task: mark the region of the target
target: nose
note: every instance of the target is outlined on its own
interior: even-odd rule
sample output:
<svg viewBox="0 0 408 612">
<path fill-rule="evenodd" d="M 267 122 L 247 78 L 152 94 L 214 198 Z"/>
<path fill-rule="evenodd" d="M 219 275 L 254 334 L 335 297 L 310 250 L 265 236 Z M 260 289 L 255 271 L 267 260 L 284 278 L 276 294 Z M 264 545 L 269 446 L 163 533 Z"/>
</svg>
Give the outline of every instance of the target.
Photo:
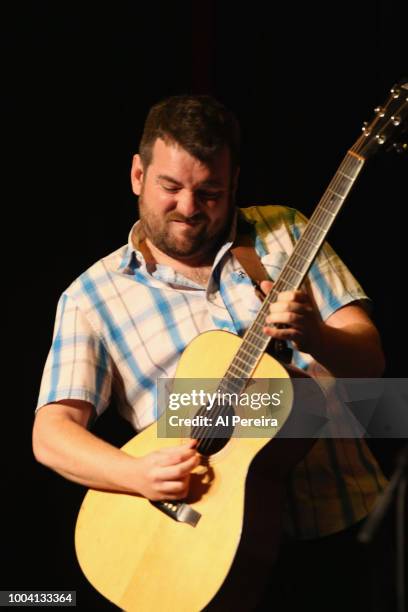
<svg viewBox="0 0 408 612">
<path fill-rule="evenodd" d="M 194 192 L 186 189 L 183 189 L 178 195 L 177 207 L 177 211 L 185 217 L 192 217 L 199 212 L 200 209 L 199 204 L 195 195 Z"/>
</svg>

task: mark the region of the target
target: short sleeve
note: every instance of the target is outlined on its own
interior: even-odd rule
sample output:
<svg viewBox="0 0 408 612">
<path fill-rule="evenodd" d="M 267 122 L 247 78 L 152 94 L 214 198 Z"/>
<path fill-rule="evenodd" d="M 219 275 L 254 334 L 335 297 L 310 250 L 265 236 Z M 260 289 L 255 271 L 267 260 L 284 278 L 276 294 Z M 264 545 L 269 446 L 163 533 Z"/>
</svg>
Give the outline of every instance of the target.
<svg viewBox="0 0 408 612">
<path fill-rule="evenodd" d="M 112 382 L 112 369 L 111 360 L 102 339 L 95 333 L 86 316 L 78 306 L 73 298 L 64 292 L 58 303 L 52 343 L 45 365 L 42 378 L 37 406 L 37 410 L 44 405 L 53 402 L 66 399 L 80 399 L 92 403 L 98 415 L 107 407 L 110 397 Z"/>
<path fill-rule="evenodd" d="M 309 287 L 323 320 L 325 320 L 334 312 L 340 308 L 354 301 L 359 301 L 362 307 L 369 311 L 371 310 L 371 302 L 358 282 L 346 266 L 327 242 L 325 242 L 309 271 L 308 278 Z M 292 229 L 295 240 L 299 239 L 308 220 L 299 211 L 295 211 L 293 228 Z"/>
</svg>

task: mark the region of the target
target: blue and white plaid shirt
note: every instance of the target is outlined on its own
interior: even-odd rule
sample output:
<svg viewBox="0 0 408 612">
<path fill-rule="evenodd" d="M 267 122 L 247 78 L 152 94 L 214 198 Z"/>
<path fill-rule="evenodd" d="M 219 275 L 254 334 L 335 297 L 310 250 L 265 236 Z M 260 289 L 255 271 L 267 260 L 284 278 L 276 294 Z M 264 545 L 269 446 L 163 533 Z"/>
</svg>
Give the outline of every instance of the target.
<svg viewBox="0 0 408 612">
<path fill-rule="evenodd" d="M 97 262 L 77 278 L 61 296 L 58 306 L 52 344 L 44 369 L 37 409 L 46 404 L 65 399 L 82 399 L 94 404 L 97 414 L 104 412 L 114 395 L 122 415 L 139 431 L 156 420 L 156 382 L 159 377 L 172 378 L 180 356 L 189 342 L 200 333 L 215 329 L 223 329 L 242 336 L 254 318 L 261 304 L 254 292 L 252 283 L 230 250 L 235 233 L 235 221 L 226 242 L 217 253 L 208 285 L 204 287 L 186 278 L 168 266 L 147 264 L 138 248 L 141 238 L 140 225 L 138 221 L 130 231 L 128 244 Z M 302 538 L 336 531 L 366 515 L 386 481 L 365 445 L 360 441 L 348 440 L 349 451 L 337 440 L 320 440 L 299 466 L 299 481 L 288 499 L 292 506 L 291 529 Z M 276 279 L 304 228 L 306 219 L 295 209 L 278 206 L 254 206 L 240 210 L 241 214 L 253 226 L 256 250 L 272 280 Z M 308 274 L 309 289 L 324 321 L 340 307 L 352 302 L 368 299 L 359 284 L 330 247 L 325 243 Z M 333 471 L 345 471 L 350 475 L 350 452 L 358 464 L 346 487 L 338 481 L 336 495 L 324 505 L 319 492 L 324 471 L 317 471 L 316 485 L 310 475 L 321 460 L 330 464 Z M 311 356 L 294 351 L 294 362 L 306 370 L 314 365 Z M 296 510 L 296 504 L 303 497 L 310 497 L 302 516 Z M 316 507 L 310 505 L 311 490 L 316 501 Z"/>
</svg>

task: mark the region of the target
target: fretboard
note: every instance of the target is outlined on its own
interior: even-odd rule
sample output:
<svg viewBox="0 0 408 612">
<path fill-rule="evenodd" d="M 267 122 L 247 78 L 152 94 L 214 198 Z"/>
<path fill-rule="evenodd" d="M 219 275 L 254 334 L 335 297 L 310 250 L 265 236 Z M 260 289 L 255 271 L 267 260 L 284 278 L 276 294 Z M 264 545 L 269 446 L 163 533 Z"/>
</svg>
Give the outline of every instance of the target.
<svg viewBox="0 0 408 612">
<path fill-rule="evenodd" d="M 294 249 L 276 281 L 272 290 L 266 297 L 254 321 L 247 331 L 240 346 L 229 367 L 221 384 L 221 388 L 241 387 L 241 383 L 236 379 L 246 379 L 250 378 L 259 360 L 262 356 L 271 339 L 263 331 L 270 304 L 276 301 L 278 294 L 283 291 L 298 289 L 304 280 L 328 233 L 343 205 L 348 194 L 365 162 L 364 158 L 349 150 L 312 215 Z M 244 382 L 241 388 L 233 388 L 232 390 L 238 392 L 244 388 Z"/>
</svg>

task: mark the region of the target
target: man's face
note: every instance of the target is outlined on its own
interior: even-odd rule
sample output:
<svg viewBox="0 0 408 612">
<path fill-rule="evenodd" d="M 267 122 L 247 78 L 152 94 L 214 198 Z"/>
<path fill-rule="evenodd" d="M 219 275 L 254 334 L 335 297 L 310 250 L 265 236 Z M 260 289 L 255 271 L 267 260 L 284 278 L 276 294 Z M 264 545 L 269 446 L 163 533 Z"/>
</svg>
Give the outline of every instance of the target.
<svg viewBox="0 0 408 612">
<path fill-rule="evenodd" d="M 151 163 L 145 172 L 139 154 L 134 157 L 132 169 L 132 182 L 133 190 L 139 197 L 140 220 L 146 236 L 155 247 L 170 257 L 187 262 L 198 263 L 210 258 L 216 251 L 229 228 L 233 213 L 233 197 L 230 176 L 230 160 L 229 151 L 226 147 L 208 165 L 201 162 L 175 143 L 166 144 L 162 139 L 157 139 L 154 145 Z"/>
</svg>

